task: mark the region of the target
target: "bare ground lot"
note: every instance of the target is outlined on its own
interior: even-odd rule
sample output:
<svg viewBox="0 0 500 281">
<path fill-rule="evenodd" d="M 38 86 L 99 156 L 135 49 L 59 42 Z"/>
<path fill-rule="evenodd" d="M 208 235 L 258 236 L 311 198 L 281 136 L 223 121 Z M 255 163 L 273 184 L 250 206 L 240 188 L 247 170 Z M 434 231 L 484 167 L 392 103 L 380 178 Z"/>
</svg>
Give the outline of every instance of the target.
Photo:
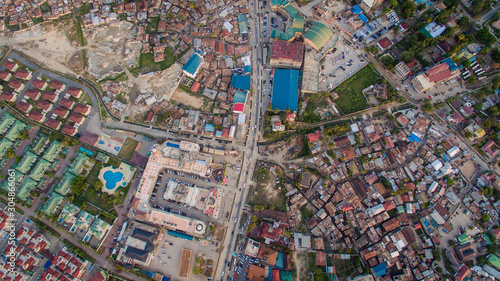
<svg viewBox="0 0 500 281">
<path fill-rule="evenodd" d="M 204 103 L 203 99 L 195 96 L 192 96 L 178 88 L 175 91 L 171 98 L 171 101 L 174 101 L 180 103 L 197 108 L 201 108 L 204 104 Z"/>
</svg>

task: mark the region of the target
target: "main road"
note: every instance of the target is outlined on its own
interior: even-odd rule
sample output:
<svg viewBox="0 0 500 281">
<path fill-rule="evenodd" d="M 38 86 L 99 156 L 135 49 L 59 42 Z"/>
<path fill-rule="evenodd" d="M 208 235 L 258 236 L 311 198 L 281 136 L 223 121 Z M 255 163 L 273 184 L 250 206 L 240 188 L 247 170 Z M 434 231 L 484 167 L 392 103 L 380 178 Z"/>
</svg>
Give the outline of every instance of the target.
<svg viewBox="0 0 500 281">
<path fill-rule="evenodd" d="M 262 29 L 261 12 L 267 10 L 269 7 L 260 8 L 258 0 L 253 0 L 250 4 L 250 8 L 252 16 L 252 35 L 249 39 L 252 46 L 252 51 L 253 73 L 252 86 L 254 90 L 253 94 L 249 98 L 246 106 L 250 109 L 247 116 L 250 120 L 245 145 L 243 149 L 244 155 L 242 170 L 247 172 L 238 184 L 235 201 L 227 228 L 222 250 L 219 257 L 219 261 L 214 278 L 220 280 L 226 275 L 230 274 L 227 265 L 230 259 L 231 253 L 236 243 L 237 231 L 243 212 L 242 210 L 245 204 L 247 197 L 249 188 L 252 183 L 253 170 L 258 156 L 257 142 L 261 134 L 260 129 L 263 127 L 259 125 L 260 108 L 268 105 L 262 104 L 265 100 L 262 98 L 262 77 L 264 66 L 262 60 L 257 60 L 259 51 L 261 51 L 262 45 L 266 41 L 265 37 L 261 37 Z"/>
</svg>

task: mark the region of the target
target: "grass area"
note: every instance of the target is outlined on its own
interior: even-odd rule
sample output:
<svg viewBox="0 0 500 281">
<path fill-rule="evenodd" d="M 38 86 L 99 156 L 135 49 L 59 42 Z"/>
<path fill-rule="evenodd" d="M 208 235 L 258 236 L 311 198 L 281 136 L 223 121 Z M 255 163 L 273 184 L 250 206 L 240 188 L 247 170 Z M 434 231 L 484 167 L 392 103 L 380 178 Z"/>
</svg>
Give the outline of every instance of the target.
<svg viewBox="0 0 500 281">
<path fill-rule="evenodd" d="M 335 100 L 335 102 L 345 114 L 349 114 L 355 112 L 365 109 L 367 106 L 367 101 L 362 93 L 362 90 L 375 83 L 378 82 L 379 78 L 378 74 L 370 67 L 366 66 L 334 89 L 335 92 L 339 94 L 339 98 Z"/>
<path fill-rule="evenodd" d="M 128 161 L 129 161 L 135 152 L 135 150 L 139 142 L 135 140 L 128 137 L 127 137 L 124 142 L 122 147 L 119 152 L 118 157 L 119 157 Z"/>
<path fill-rule="evenodd" d="M 86 45 L 86 41 L 83 34 L 82 23 L 82 22 L 81 18 L 77 18 L 74 20 L 75 30 L 76 30 L 77 42 L 81 45 L 79 46 L 84 46 Z"/>
<path fill-rule="evenodd" d="M 308 209 L 306 208 L 307 204 L 305 205 L 303 205 L 300 209 L 302 220 L 302 221 L 304 224 L 315 214 Z"/>
<path fill-rule="evenodd" d="M 313 276 L 313 280 L 316 281 L 328 281 L 330 280 L 327 273 L 315 273 Z"/>
<path fill-rule="evenodd" d="M 258 179 L 259 182 L 256 187 L 251 185 L 248 200 L 248 204 L 255 207 L 259 206 L 268 209 L 276 210 L 286 212 L 286 205 L 285 190 L 283 187 L 278 193 L 278 198 L 275 196 L 268 193 L 267 189 L 271 188 L 276 189 L 279 187 L 268 187 L 264 182 L 270 181 L 272 177 L 268 169 L 266 168 L 261 168 L 255 172 L 254 177 Z M 269 183 L 274 185 L 274 182 Z"/>
<path fill-rule="evenodd" d="M 16 207 L 15 208 L 16 212 L 17 212 L 22 215 L 24 215 L 24 211 L 23 210 Z M 9 201 L 5 200 L 4 198 L 0 197 L 0 202 L 1 202 L 6 205 L 8 205 Z M 6 191 L 5 193 L 2 189 L 2 194 L 6 196 L 7 196 Z"/>
<path fill-rule="evenodd" d="M 177 59 L 177 57 L 173 55 L 173 51 L 169 48 L 165 48 L 164 55 L 165 53 L 165 60 L 160 62 L 154 62 L 154 55 L 151 53 L 141 54 L 139 58 L 139 67 L 135 68 L 130 71 L 136 78 L 140 74 L 157 71 L 163 70 L 169 68 Z"/>
<path fill-rule="evenodd" d="M 43 18 L 44 17 L 38 17 L 36 18 L 32 18 L 33 24 L 35 25 L 44 21 Z"/>
<path fill-rule="evenodd" d="M 344 279 L 348 277 L 353 276 L 358 274 L 356 269 L 361 266 L 361 262 L 360 257 L 356 256 L 348 260 L 333 259 L 333 263 L 336 269 L 337 275 L 339 278 Z M 363 268 L 363 269 L 365 273 L 369 272 L 369 268 Z"/>
<path fill-rule="evenodd" d="M 308 264 L 309 272 L 314 272 L 316 269 L 317 268 L 316 263 L 316 253 L 314 252 L 309 252 L 307 256 L 308 260 Z"/>
<path fill-rule="evenodd" d="M 93 187 L 95 182 L 98 180 L 98 176 L 99 172 L 103 166 L 103 163 L 97 161 L 87 176 L 84 182 Z"/>
<path fill-rule="evenodd" d="M 50 7 L 47 2 L 45 2 L 40 5 L 40 9 L 42 13 L 46 13 L 51 11 Z"/>
<path fill-rule="evenodd" d="M 84 15 L 90 12 L 91 9 L 92 11 L 92 5 L 90 3 L 86 3 L 84 4 L 79 8 L 80 14 L 80 15 Z"/>
<path fill-rule="evenodd" d="M 54 229 L 48 225 L 43 222 L 42 222 L 36 218 L 29 216 L 29 219 L 33 222 L 42 230 L 44 230 L 50 233 L 55 237 L 59 237 L 60 236 L 58 232 Z"/>
<path fill-rule="evenodd" d="M 120 166 L 121 162 L 120 160 L 114 157 L 110 157 L 110 158 L 106 164 L 108 165 L 112 165 L 113 167 L 118 168 Z"/>
</svg>

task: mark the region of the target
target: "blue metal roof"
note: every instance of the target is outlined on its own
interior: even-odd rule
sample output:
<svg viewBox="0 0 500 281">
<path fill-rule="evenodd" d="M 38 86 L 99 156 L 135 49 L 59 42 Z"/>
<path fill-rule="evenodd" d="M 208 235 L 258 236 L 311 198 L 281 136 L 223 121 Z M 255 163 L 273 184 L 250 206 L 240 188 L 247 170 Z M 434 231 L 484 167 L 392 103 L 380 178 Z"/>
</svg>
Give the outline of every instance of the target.
<svg viewBox="0 0 500 281">
<path fill-rule="evenodd" d="M 355 6 L 352 8 L 351 7 L 351 12 L 352 12 L 357 15 L 358 14 L 362 13 L 362 12 L 361 8 L 357 5 L 353 5 Z"/>
<path fill-rule="evenodd" d="M 372 268 L 377 278 L 382 276 L 386 274 L 387 272 L 387 267 L 384 262 Z"/>
<path fill-rule="evenodd" d="M 450 71 L 453 71 L 457 69 L 458 68 L 455 62 L 452 61 L 451 58 L 447 58 L 443 60 L 442 63 L 447 63 L 449 67 Z"/>
<path fill-rule="evenodd" d="M 207 123 L 205 127 L 205 131 L 209 132 L 213 132 L 214 131 L 214 127 L 213 124 L 211 124 Z"/>
<path fill-rule="evenodd" d="M 201 55 L 199 53 L 195 52 L 186 63 L 182 69 L 182 70 L 187 72 L 191 74 L 192 75 L 194 75 L 196 72 L 203 59 Z"/>
<path fill-rule="evenodd" d="M 247 93 L 245 91 L 237 90 L 236 89 L 235 94 L 233 99 L 233 103 L 245 103 L 246 101 Z"/>
<path fill-rule="evenodd" d="M 274 75 L 274 82 L 272 102 L 272 108 L 277 108 L 280 110 L 286 110 L 288 107 L 292 112 L 297 110 L 298 97 L 299 75 L 299 70 L 289 69 L 276 69 Z"/>
<path fill-rule="evenodd" d="M 421 139 L 416 136 L 416 135 L 412 133 L 408 138 L 411 142 L 417 141 L 415 142 L 419 143 L 421 142 Z"/>
<path fill-rule="evenodd" d="M 244 66 L 244 69 L 245 73 L 251 73 L 252 71 L 252 67 L 250 66 Z"/>
<path fill-rule="evenodd" d="M 360 16 L 359 17 L 363 22 L 364 23 L 368 22 L 368 18 L 362 13 L 358 15 Z"/>
<path fill-rule="evenodd" d="M 237 75 L 233 75 L 231 82 L 231 86 L 237 89 L 244 90 L 250 90 L 250 83 L 251 79 L 250 76 Z"/>
</svg>

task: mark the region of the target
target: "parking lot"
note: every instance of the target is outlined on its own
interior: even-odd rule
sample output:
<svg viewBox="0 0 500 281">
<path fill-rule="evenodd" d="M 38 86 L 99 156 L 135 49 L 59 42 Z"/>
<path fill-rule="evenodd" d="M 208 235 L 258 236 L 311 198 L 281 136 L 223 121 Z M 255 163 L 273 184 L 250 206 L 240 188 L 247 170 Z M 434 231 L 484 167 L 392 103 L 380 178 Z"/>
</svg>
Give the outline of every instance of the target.
<svg viewBox="0 0 500 281">
<path fill-rule="evenodd" d="M 163 196 L 166 190 L 167 182 L 171 179 L 177 180 L 187 186 L 191 186 L 195 185 L 199 187 L 221 187 L 221 186 L 211 182 L 210 183 L 201 178 L 194 175 L 187 175 L 183 176 L 180 172 L 175 172 L 171 170 L 169 174 L 166 169 L 165 171 L 161 172 L 159 176 L 160 177 L 156 184 L 151 198 L 150 199 L 151 205 L 155 208 L 204 221 L 221 223 L 225 220 L 227 220 L 228 214 L 230 212 L 232 203 L 234 198 L 234 191 L 226 191 L 224 188 L 224 195 L 221 202 L 219 216 L 217 219 L 208 216 L 201 211 L 186 205 L 179 202 L 165 200 Z"/>
<path fill-rule="evenodd" d="M 430 98 L 433 103 L 439 101 L 443 101 L 448 98 L 468 91 L 463 85 L 458 82 L 457 78 L 451 80 L 445 83 L 439 85 L 421 93 L 416 93 L 413 89 L 409 79 L 405 81 L 404 88 L 411 88 L 410 90 L 413 94 L 416 99 L 420 99 Z"/>
<path fill-rule="evenodd" d="M 167 230 L 162 230 L 159 237 L 158 244 L 154 252 L 154 257 L 150 263 L 149 270 L 167 275 L 177 276 L 174 280 L 191 280 L 195 279 L 192 270 L 195 265 L 195 257 L 199 255 L 203 255 L 205 259 L 209 259 L 215 261 L 217 260 L 218 256 L 215 245 L 206 241 L 202 241 L 194 243 L 192 241 L 184 239 L 167 234 Z M 184 278 L 178 276 L 178 272 L 179 268 L 182 249 L 192 249 L 192 255 L 190 264 L 188 277 Z M 203 277 L 201 275 L 197 277 Z"/>
<path fill-rule="evenodd" d="M 327 91 L 332 89 L 337 86 L 352 75 L 362 68 L 368 63 L 364 57 L 355 49 L 345 44 L 340 39 L 336 47 L 336 51 L 330 53 L 325 56 L 324 62 L 321 66 L 319 87 L 320 91 Z"/>
</svg>

